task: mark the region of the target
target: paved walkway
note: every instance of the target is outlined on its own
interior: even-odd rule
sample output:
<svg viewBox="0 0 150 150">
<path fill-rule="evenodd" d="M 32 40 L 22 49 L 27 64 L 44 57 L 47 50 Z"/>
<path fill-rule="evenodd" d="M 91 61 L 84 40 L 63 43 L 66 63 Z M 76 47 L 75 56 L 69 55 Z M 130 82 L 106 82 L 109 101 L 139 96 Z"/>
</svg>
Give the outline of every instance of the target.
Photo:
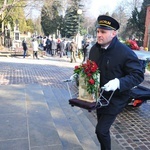
<svg viewBox="0 0 150 150">
<path fill-rule="evenodd" d="M 40 58 L 40 60 L 34 60 L 29 57 L 24 59 L 21 57 L 16 58 L 1 58 L 0 61 L 1 65 L 0 74 L 0 101 L 1 99 L 0 108 L 0 150 L 99 150 L 99 144 L 96 137 L 95 132 L 96 118 L 94 112 L 90 113 L 85 110 L 75 107 L 71 107 L 68 103 L 69 95 L 66 84 L 62 82 L 65 79 L 69 78 L 73 72 L 73 68 L 76 64 L 69 63 L 69 59 L 46 57 Z M 128 108 L 122 113 L 118 117 L 111 129 L 112 141 L 112 150 L 146 150 L 150 149 L 149 137 L 150 131 L 149 122 L 150 124 L 149 113 L 149 104 L 146 104 L 137 109 L 133 108 Z"/>
<path fill-rule="evenodd" d="M 33 60 L 32 58 L 28 58 L 24 59 L 20 57 L 16 58 L 1 58 L 0 83 L 1 83 L 0 90 L 1 88 L 0 96 L 1 100 L 0 107 L 0 150 L 69 150 L 74 150 L 72 149 L 81 150 L 96 150 L 100 149 L 99 144 L 95 135 L 95 129 L 96 119 L 93 115 L 88 112 L 76 107 L 72 107 L 68 104 L 69 94 L 65 84 L 62 81 L 67 78 L 69 78 L 72 73 L 73 68 L 75 64 L 69 63 L 69 60 L 57 58 L 52 58 L 46 57 L 39 60 Z M 119 150 L 118 145 L 112 140 L 113 144 L 114 150 Z"/>
</svg>

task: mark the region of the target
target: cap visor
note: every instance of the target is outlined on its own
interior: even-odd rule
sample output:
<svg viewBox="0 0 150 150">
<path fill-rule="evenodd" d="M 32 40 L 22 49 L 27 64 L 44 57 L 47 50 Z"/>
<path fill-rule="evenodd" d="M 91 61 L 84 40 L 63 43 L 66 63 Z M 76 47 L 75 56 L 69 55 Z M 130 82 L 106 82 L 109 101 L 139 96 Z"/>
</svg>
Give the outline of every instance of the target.
<svg viewBox="0 0 150 150">
<path fill-rule="evenodd" d="M 97 25 L 96 28 L 97 29 L 98 28 L 106 30 L 114 30 L 116 29 L 106 26 Z"/>
</svg>

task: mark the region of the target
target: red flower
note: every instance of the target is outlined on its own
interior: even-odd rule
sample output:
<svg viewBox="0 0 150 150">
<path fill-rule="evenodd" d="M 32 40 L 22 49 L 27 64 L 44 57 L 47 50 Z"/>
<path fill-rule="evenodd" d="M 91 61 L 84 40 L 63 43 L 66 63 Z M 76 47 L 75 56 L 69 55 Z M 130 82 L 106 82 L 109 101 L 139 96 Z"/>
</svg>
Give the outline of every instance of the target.
<svg viewBox="0 0 150 150">
<path fill-rule="evenodd" d="M 75 66 L 75 70 L 79 68 L 79 66 Z"/>
<path fill-rule="evenodd" d="M 90 73 L 88 73 L 87 76 L 90 77 L 93 75 Z"/>
<path fill-rule="evenodd" d="M 95 80 L 91 79 L 88 81 L 91 85 L 95 84 Z"/>
<path fill-rule="evenodd" d="M 84 71 L 86 74 L 90 71 L 89 70 L 88 68 L 85 68 Z"/>
<path fill-rule="evenodd" d="M 94 65 L 91 69 L 91 72 L 95 72 L 97 69 Z"/>
</svg>

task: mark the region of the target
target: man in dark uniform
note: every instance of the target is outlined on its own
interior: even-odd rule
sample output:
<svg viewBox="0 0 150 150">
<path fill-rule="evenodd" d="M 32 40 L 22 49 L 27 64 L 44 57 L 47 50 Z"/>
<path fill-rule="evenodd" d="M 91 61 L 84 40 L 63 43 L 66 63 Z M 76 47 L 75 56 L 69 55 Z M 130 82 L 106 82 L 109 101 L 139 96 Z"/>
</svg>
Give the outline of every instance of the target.
<svg viewBox="0 0 150 150">
<path fill-rule="evenodd" d="M 98 122 L 96 128 L 96 134 L 101 146 L 101 150 L 111 150 L 111 144 L 110 131 L 109 133 L 110 128 L 118 114 L 119 114 L 128 103 L 129 95 L 130 90 L 135 86 L 136 86 L 141 83 L 144 79 L 144 74 L 142 70 L 142 67 L 137 57 L 133 51 L 128 47 L 120 42 L 117 37 L 117 31 L 119 28 L 119 24 L 114 18 L 104 15 L 100 15 L 97 20 L 98 24 L 96 29 L 97 33 L 97 43 L 91 48 L 89 56 L 89 59 L 95 61 L 97 64 L 99 68 L 100 72 L 100 87 L 104 87 L 105 89 L 104 93 L 103 94 L 107 99 L 114 90 L 114 94 L 110 101 L 109 105 L 108 106 L 97 109 L 97 116 Z"/>
</svg>

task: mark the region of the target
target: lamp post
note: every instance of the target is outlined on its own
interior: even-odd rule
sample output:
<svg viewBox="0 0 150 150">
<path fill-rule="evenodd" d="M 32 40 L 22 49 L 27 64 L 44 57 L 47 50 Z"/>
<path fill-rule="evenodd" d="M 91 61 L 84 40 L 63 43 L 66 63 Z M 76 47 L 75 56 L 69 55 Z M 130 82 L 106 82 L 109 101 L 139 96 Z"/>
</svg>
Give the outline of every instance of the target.
<svg viewBox="0 0 150 150">
<path fill-rule="evenodd" d="M 78 21 L 78 28 L 77 41 L 78 49 L 81 48 L 81 44 L 80 35 L 80 17 L 82 13 L 82 10 L 80 9 L 78 9 L 77 12 L 79 18 Z"/>
</svg>

